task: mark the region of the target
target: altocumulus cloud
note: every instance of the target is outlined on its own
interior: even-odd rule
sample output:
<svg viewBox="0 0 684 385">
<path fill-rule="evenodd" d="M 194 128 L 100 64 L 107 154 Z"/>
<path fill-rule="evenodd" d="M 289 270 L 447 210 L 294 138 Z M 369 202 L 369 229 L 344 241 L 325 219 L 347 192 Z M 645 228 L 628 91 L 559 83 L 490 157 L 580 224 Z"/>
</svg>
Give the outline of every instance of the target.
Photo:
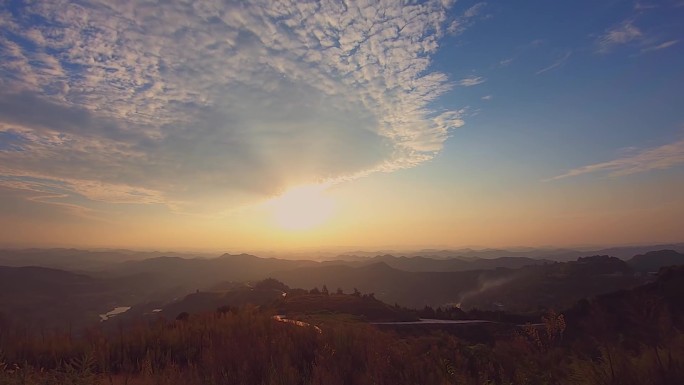
<svg viewBox="0 0 684 385">
<path fill-rule="evenodd" d="M 292 184 L 350 179 L 378 171 L 387 172 L 420 164 L 432 158 L 441 149 L 450 129 L 463 124 L 458 110 L 432 111 L 429 104 L 450 88 L 446 74 L 429 71 L 430 57 L 437 49 L 452 1 L 403 2 L 391 0 L 345 4 L 335 1 L 124 1 L 60 1 L 17 3 L 0 10 L 0 140 L 0 186 L 39 191 L 55 189 L 101 202 L 157 203 L 186 208 L 205 197 L 269 196 Z"/>
</svg>

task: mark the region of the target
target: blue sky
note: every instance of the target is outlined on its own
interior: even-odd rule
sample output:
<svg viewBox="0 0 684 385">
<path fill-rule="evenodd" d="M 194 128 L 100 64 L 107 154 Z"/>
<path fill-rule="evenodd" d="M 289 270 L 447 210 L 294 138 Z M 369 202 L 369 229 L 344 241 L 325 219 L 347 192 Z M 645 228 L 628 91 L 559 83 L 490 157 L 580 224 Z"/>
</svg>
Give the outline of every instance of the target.
<svg viewBox="0 0 684 385">
<path fill-rule="evenodd" d="M 671 190 L 684 184 L 684 70 L 684 2 L 677 0 L 647 2 L 623 1 L 384 1 L 325 1 L 210 1 L 178 2 L 96 1 L 4 2 L 0 7 L 0 187 L 7 226 L 18 221 L 26 224 L 0 242 L 31 242 L 32 228 L 69 222 L 101 229 L 102 235 L 148 211 L 150 223 L 190 217 L 239 227 L 244 211 L 299 185 L 322 184 L 334 195 L 379 198 L 390 191 L 404 218 L 434 216 L 434 223 L 461 231 L 441 215 L 455 207 L 476 207 L 483 217 L 495 215 L 485 210 L 505 203 L 538 212 L 553 207 L 546 219 L 539 216 L 527 235 L 504 241 L 517 244 L 563 242 L 559 238 L 528 235 L 558 217 L 564 202 L 590 212 L 601 205 L 626 216 L 635 205 L 653 209 L 643 216 L 655 219 L 664 208 L 651 201 L 656 197 L 669 206 L 658 233 L 646 233 L 639 241 L 674 240 L 684 204 Z M 298 245 L 336 243 L 365 244 L 341 224 L 353 225 L 353 217 L 346 213 L 335 228 L 340 236 L 314 240 L 298 237 Z M 410 243 L 484 244 L 485 236 L 456 237 L 445 231 L 442 236 L 417 238 Z M 605 242 L 631 242 L 641 215 L 631 214 L 623 229 L 606 237 Z M 394 209 L 376 212 L 379 226 L 390 226 Z M 339 203 L 347 212 L 361 211 L 358 197 Z M 528 197 L 530 201 L 502 201 L 501 190 Z M 630 199 L 605 200 L 605 196 L 631 190 Z M 577 232 L 572 243 L 602 242 Z M 404 232 L 400 228 L 379 242 L 386 244 Z M 418 184 L 422 192 L 400 194 Z M 97 244 L 126 243 L 126 237 Z M 459 219 L 476 217 L 474 209 Z"/>
<path fill-rule="evenodd" d="M 519 157 L 537 156 L 543 158 L 549 177 L 561 170 L 615 158 L 623 148 L 633 147 L 655 147 L 679 140 L 682 136 L 681 93 L 680 87 L 684 82 L 684 52 L 678 44 L 682 31 L 679 21 L 684 14 L 684 8 L 675 4 L 659 3 L 652 8 L 630 2 L 582 2 L 560 3 L 530 1 L 517 5 L 489 3 L 483 9 L 491 10 L 487 17 L 472 27 L 463 35 L 445 39 L 443 50 L 437 55 L 435 66 L 446 71 L 451 67 L 453 72 L 464 77 L 472 74 L 488 79 L 485 83 L 465 90 L 456 89 L 449 95 L 453 101 L 470 104 L 479 114 L 466 120 L 470 127 L 477 125 L 477 129 L 467 134 L 497 146 L 496 151 Z M 630 38 L 625 29 L 637 31 L 639 35 Z M 616 38 L 607 43 L 605 38 L 614 32 Z M 488 96 L 492 100 L 476 100 Z M 458 146 L 458 140 L 450 142 Z"/>
</svg>

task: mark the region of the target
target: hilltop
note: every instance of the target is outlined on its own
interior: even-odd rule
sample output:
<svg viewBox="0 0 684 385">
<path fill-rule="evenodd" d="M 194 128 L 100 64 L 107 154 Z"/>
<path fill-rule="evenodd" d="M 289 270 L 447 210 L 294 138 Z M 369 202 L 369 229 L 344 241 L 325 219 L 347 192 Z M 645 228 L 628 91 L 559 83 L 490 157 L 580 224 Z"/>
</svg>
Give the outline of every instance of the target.
<svg viewBox="0 0 684 385">
<path fill-rule="evenodd" d="M 644 254 L 640 254 L 633 257 L 628 262 L 631 267 L 637 271 L 644 272 L 657 272 L 661 267 L 668 266 L 684 265 L 684 254 L 678 252 L 674 250 L 666 250 L 651 251 Z"/>
<path fill-rule="evenodd" d="M 47 321 L 62 325 L 83 326 L 99 321 L 98 315 L 120 306 L 130 307 L 129 316 L 160 312 L 169 318 L 177 316 L 186 302 L 190 312 L 218 306 L 222 303 L 242 304 L 250 301 L 264 304 L 283 293 L 277 290 L 258 298 L 246 285 L 272 276 L 290 287 L 308 289 L 325 285 L 333 291 L 373 293 L 374 297 L 383 302 L 411 308 L 459 306 L 467 310 L 476 308 L 491 311 L 505 311 L 535 315 L 551 308 L 562 309 L 581 299 L 623 289 L 630 289 L 653 279 L 652 275 L 646 273 L 671 264 L 683 263 L 682 254 L 671 250 L 661 250 L 638 255 L 626 261 L 608 256 L 581 257 L 571 262 L 544 262 L 528 265 L 528 260 L 503 258 L 489 260 L 490 269 L 454 271 L 413 271 L 398 269 L 387 262 L 413 266 L 412 270 L 419 270 L 429 265 L 454 264 L 454 260 L 419 258 L 413 263 L 410 258 L 399 258 L 385 255 L 360 264 L 262 258 L 250 254 L 226 255 L 216 258 L 185 258 L 177 256 L 166 256 L 108 264 L 104 269 L 92 272 L 70 271 L 36 267 L 4 267 L 2 271 L 0 309 L 7 316 L 35 325 Z M 74 252 L 70 250 L 52 250 L 42 257 L 28 260 L 47 259 L 54 252 L 60 255 Z M 516 268 L 497 266 L 509 262 L 524 265 Z"/>
<path fill-rule="evenodd" d="M 246 383 L 291 385 L 300 384 L 478 384 L 484 383 L 513 384 L 545 383 L 591 385 L 598 379 L 605 383 L 671 385 L 684 381 L 684 337 L 682 333 L 684 309 L 681 299 L 684 294 L 684 268 L 663 268 L 655 281 L 645 285 L 581 301 L 566 313 L 546 312 L 540 325 L 527 325 L 503 330 L 483 328 L 478 332 L 489 333 L 487 343 L 461 339 L 455 329 L 411 328 L 409 333 L 397 333 L 359 322 L 336 321 L 334 317 L 306 319 L 317 324 L 279 322 L 271 308 L 245 305 L 227 310 L 193 313 L 167 320 L 160 318 L 118 329 L 112 333 L 93 329 L 80 338 L 51 331 L 33 334 L 5 323 L 0 331 L 0 383 L 27 385 L 106 382 L 135 384 L 198 385 L 208 383 L 232 383 L 237 377 Z M 344 303 L 376 303 L 368 296 L 301 293 L 282 303 L 302 311 Z M 284 286 L 272 280 L 259 290 Z M 603 263 L 613 263 L 603 258 L 598 258 Z"/>
</svg>

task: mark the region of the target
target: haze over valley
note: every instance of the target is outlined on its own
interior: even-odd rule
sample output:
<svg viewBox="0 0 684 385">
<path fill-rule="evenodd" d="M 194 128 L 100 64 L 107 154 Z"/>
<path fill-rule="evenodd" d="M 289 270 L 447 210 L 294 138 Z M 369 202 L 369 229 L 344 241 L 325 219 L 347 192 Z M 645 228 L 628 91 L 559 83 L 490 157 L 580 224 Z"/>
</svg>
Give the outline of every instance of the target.
<svg viewBox="0 0 684 385">
<path fill-rule="evenodd" d="M 210 311 L 223 305 L 245 304 L 239 299 L 234 303 L 224 297 L 235 288 L 244 288 L 269 278 L 276 279 L 289 287 L 309 290 L 327 287 L 329 291 L 372 293 L 376 299 L 408 308 L 421 309 L 425 306 L 504 311 L 520 314 L 538 314 L 545 309 L 565 309 L 582 299 L 623 289 L 629 289 L 654 280 L 653 276 L 660 268 L 684 263 L 684 244 L 671 245 L 675 250 L 659 249 L 662 245 L 614 249 L 622 253 L 652 249 L 654 250 L 625 259 L 599 254 L 607 250 L 597 250 L 573 261 L 559 262 L 552 258 L 567 259 L 571 253 L 587 253 L 576 251 L 548 251 L 549 259 L 542 258 L 541 250 L 518 252 L 485 250 L 480 253 L 488 258 L 472 256 L 479 253 L 471 249 L 471 256 L 449 256 L 446 250 L 430 257 L 381 255 L 370 257 L 340 255 L 339 259 L 319 261 L 264 258 L 247 254 L 198 257 L 187 254 L 125 251 L 97 251 L 58 249 L 0 250 L 0 267 L 3 313 L 26 323 L 48 322 L 54 324 L 82 326 L 100 320 L 100 315 L 118 307 L 141 308 L 150 315 L 164 314 L 172 318 L 184 311 Z M 201 305 L 192 302 L 199 297 L 208 302 Z"/>
<path fill-rule="evenodd" d="M 684 385 L 684 3 L 680 0 L 545 1 L 467 0 L 12 0 L 0 2 L 0 385 Z"/>
</svg>

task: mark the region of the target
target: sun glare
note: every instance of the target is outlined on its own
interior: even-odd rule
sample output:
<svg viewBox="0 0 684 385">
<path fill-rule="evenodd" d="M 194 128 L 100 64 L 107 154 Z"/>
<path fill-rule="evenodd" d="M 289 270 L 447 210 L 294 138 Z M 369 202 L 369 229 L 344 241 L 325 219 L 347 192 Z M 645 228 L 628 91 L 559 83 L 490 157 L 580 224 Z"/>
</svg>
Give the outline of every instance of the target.
<svg viewBox="0 0 684 385">
<path fill-rule="evenodd" d="M 334 203 L 332 199 L 324 193 L 326 186 L 316 185 L 306 185 L 293 188 L 271 201 L 274 220 L 279 227 L 289 230 L 308 230 L 320 225 L 330 218 L 334 210 Z"/>
</svg>

